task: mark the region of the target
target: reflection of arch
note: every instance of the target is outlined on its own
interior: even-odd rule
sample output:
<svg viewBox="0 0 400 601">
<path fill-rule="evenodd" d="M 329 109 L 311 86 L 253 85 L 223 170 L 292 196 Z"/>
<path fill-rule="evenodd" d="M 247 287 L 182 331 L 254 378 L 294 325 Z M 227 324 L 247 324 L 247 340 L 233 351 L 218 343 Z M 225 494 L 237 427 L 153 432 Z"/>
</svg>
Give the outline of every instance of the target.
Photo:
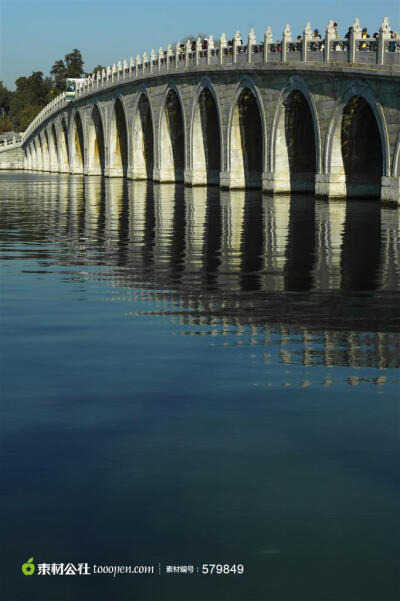
<svg viewBox="0 0 400 601">
<path fill-rule="evenodd" d="M 227 169 L 230 179 L 229 187 L 236 188 L 261 187 L 262 175 L 265 164 L 265 149 L 266 131 L 264 113 L 262 101 L 258 91 L 253 81 L 245 76 L 237 88 L 231 108 L 228 123 L 227 150 Z"/>
<path fill-rule="evenodd" d="M 355 82 L 343 95 L 329 125 L 324 160 L 326 173 L 331 174 L 341 183 L 341 191 L 343 195 L 354 196 L 379 196 L 380 191 L 381 175 L 390 175 L 390 159 L 388 133 L 384 114 L 381 106 L 376 100 L 370 88 L 364 82 Z M 379 173 L 376 167 L 379 163 Z"/>
<path fill-rule="evenodd" d="M 154 161 L 154 146 L 153 123 L 152 111 L 149 98 L 145 90 L 140 93 L 134 117 L 133 134 L 133 162 L 134 178 L 139 180 L 152 179 L 153 175 Z"/>
<path fill-rule="evenodd" d="M 321 148 L 319 122 L 316 108 L 313 98 L 306 85 L 301 78 L 294 76 L 281 92 L 273 122 L 269 153 L 270 157 L 271 171 L 274 175 L 274 191 L 314 191 L 315 185 L 315 175 L 321 171 Z"/>
<path fill-rule="evenodd" d="M 57 139 L 56 130 L 53 122 L 50 129 L 50 165 L 51 171 L 58 171 L 59 166 L 58 164 L 59 160 Z"/>
<path fill-rule="evenodd" d="M 127 122 L 123 102 L 121 98 L 117 98 L 114 103 L 111 118 L 109 138 L 109 166 L 108 175 L 113 176 L 126 176 L 128 167 L 128 145 Z"/>
<path fill-rule="evenodd" d="M 59 162 L 60 172 L 69 172 L 69 153 L 68 136 L 68 132 L 66 122 L 64 118 L 62 118 L 60 127 L 59 132 L 58 144 L 59 150 Z"/>
<path fill-rule="evenodd" d="M 83 173 L 84 167 L 84 139 L 82 122 L 80 114 L 78 110 L 76 110 L 73 117 L 72 122 L 72 131 L 70 147 L 71 149 L 71 173 Z"/>
<path fill-rule="evenodd" d="M 204 78 L 200 84 L 197 91 L 192 110 L 190 133 L 190 158 L 191 184 L 219 184 L 219 176 L 221 169 L 221 122 L 219 106 L 217 97 L 211 83 L 208 78 Z"/>
<path fill-rule="evenodd" d="M 160 181 L 183 181 L 184 173 L 185 150 L 184 117 L 183 106 L 178 92 L 175 87 L 169 87 L 166 91 L 160 114 L 159 141 L 158 140 Z"/>
<path fill-rule="evenodd" d="M 103 175 L 105 167 L 105 156 L 104 133 L 102 117 L 98 106 L 94 105 L 92 110 L 88 138 L 88 175 Z"/>
</svg>

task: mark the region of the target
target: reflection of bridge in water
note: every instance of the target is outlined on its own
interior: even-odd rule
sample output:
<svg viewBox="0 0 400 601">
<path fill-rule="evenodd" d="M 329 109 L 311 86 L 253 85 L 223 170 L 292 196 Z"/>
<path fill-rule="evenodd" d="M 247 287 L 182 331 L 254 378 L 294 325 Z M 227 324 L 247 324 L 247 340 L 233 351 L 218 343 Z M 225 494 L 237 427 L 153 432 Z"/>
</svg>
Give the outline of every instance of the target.
<svg viewBox="0 0 400 601">
<path fill-rule="evenodd" d="M 400 289 L 399 212 L 374 203 L 342 202 L 328 204 L 304 197 L 264 197 L 257 191 L 226 191 L 122 180 L 55 176 L 50 186 L 47 178 L 43 181 L 44 215 L 40 216 L 63 242 L 62 261 L 75 263 L 109 265 L 110 271 L 100 277 L 111 277 L 114 287 L 131 289 L 128 299 L 154 302 L 154 314 L 167 314 L 187 327 L 186 334 L 233 334 L 250 344 L 266 344 L 279 341 L 279 361 L 287 364 L 368 366 L 382 368 L 400 366 L 400 343 L 398 301 Z M 91 279 L 90 272 L 78 275 L 84 280 Z M 121 297 L 128 301 L 126 290 Z"/>
</svg>

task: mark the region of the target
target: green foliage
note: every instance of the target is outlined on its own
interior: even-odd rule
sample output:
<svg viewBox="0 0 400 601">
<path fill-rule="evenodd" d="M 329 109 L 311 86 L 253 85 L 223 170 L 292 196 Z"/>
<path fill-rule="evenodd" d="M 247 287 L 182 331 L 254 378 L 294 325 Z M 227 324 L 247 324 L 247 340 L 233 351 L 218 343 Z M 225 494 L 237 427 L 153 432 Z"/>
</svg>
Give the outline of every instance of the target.
<svg viewBox="0 0 400 601">
<path fill-rule="evenodd" d="M 83 67 L 84 63 L 81 52 L 77 49 L 73 49 L 70 53 L 66 54 L 63 60 L 56 60 L 48 77 L 43 77 L 42 71 L 34 72 L 28 77 L 19 77 L 16 81 L 16 89 L 13 93 L 5 87 L 0 80 L 0 133 L 11 131 L 22 132 L 49 101 L 65 90 L 65 81 L 67 77 L 78 78 L 85 75 Z M 96 69 L 101 68 L 100 64 Z"/>
</svg>

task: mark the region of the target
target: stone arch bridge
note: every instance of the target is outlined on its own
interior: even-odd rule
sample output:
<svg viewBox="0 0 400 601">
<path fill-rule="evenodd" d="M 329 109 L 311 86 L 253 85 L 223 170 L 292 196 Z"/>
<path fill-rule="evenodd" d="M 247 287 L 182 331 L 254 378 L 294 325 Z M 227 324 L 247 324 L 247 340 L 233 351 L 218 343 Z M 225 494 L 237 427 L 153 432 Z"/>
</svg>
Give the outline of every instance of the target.
<svg viewBox="0 0 400 601">
<path fill-rule="evenodd" d="M 75 100 L 68 102 L 63 93 L 44 109 L 23 134 L 24 168 L 29 170 L 75 173 L 145 179 L 163 182 L 183 182 L 189 185 L 215 184 L 225 188 L 261 187 L 266 192 L 313 192 L 324 197 L 371 196 L 400 203 L 400 43 L 391 37 L 389 23 L 385 17 L 377 38 L 362 39 L 360 24 L 355 20 L 350 38 L 338 39 L 332 22 L 327 26 L 325 38 L 314 40 L 308 23 L 300 41 L 294 42 L 288 25 L 280 41 L 274 43 L 269 27 L 259 44 L 252 29 L 245 45 L 238 31 L 229 44 L 223 34 L 218 42 L 199 40 L 145 55 L 113 65 L 78 84 Z"/>
</svg>

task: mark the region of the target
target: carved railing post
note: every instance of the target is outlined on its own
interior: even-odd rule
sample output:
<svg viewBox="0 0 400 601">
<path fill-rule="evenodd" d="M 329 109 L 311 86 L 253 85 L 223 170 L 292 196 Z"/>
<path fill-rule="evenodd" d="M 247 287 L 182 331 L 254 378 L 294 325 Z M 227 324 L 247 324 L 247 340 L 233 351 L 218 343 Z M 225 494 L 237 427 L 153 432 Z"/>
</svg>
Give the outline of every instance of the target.
<svg viewBox="0 0 400 601">
<path fill-rule="evenodd" d="M 146 64 L 148 60 L 147 58 L 147 54 L 145 51 L 142 56 L 142 73 L 145 74 L 146 70 Z"/>
<path fill-rule="evenodd" d="M 115 78 L 116 70 L 116 66 L 114 63 L 112 66 L 111 77 L 111 81 L 113 82 Z"/>
<path fill-rule="evenodd" d="M 232 62 L 235 63 L 237 62 L 237 49 L 241 44 L 241 39 L 240 32 L 237 30 L 235 33 L 233 40 L 232 58 Z"/>
<path fill-rule="evenodd" d="M 385 44 L 387 40 L 391 38 L 391 31 L 389 23 L 389 18 L 385 16 L 379 30 L 378 44 L 377 53 L 377 65 L 383 65 L 385 61 Z"/>
<path fill-rule="evenodd" d="M 308 44 L 312 39 L 312 31 L 310 22 L 307 22 L 305 28 L 303 32 L 302 47 L 302 61 L 305 62 L 307 61 Z"/>
<path fill-rule="evenodd" d="M 178 67 L 180 51 L 180 45 L 178 42 L 175 47 L 175 65 L 177 69 Z"/>
<path fill-rule="evenodd" d="M 96 76 L 96 88 L 98 89 L 100 84 L 101 74 L 100 70 L 98 70 Z"/>
<path fill-rule="evenodd" d="M 202 46 L 201 39 L 199 36 L 196 41 L 195 48 L 195 65 L 197 66 L 199 65 L 200 53 Z"/>
<path fill-rule="evenodd" d="M 162 70 L 161 69 L 162 62 L 163 56 L 163 48 L 161 47 L 159 47 L 158 54 L 158 71 Z"/>
<path fill-rule="evenodd" d="M 256 43 L 256 38 L 254 30 L 252 27 L 248 35 L 248 42 L 247 46 L 248 58 L 248 63 L 251 63 L 252 57 L 252 48 Z"/>
<path fill-rule="evenodd" d="M 117 80 L 121 79 L 120 78 L 120 73 L 122 70 L 122 65 L 121 61 L 118 61 L 117 68 Z"/>
<path fill-rule="evenodd" d="M 170 65 L 170 58 L 172 55 L 172 49 L 171 44 L 169 44 L 167 45 L 166 54 L 166 68 L 169 69 Z"/>
<path fill-rule="evenodd" d="M 214 36 L 210 35 L 207 42 L 207 64 L 209 65 L 211 62 L 212 50 L 214 50 L 214 44 L 213 37 Z"/>
<path fill-rule="evenodd" d="M 123 62 L 123 79 L 127 78 L 126 77 L 126 72 L 128 68 L 128 63 L 126 57 Z"/>
<path fill-rule="evenodd" d="M 356 57 L 357 42 L 361 39 L 361 29 L 358 17 L 354 21 L 352 28 L 352 30 L 350 37 L 349 61 L 354 64 Z"/>
<path fill-rule="evenodd" d="M 132 55 L 130 58 L 129 67 L 129 71 L 130 77 L 133 77 L 134 65 L 134 61 Z"/>
<path fill-rule="evenodd" d="M 272 32 L 270 26 L 268 26 L 265 32 L 264 37 L 264 63 L 268 63 L 268 52 L 269 44 L 272 43 L 273 39 Z"/>
<path fill-rule="evenodd" d="M 336 32 L 334 26 L 334 21 L 330 20 L 326 28 L 325 33 L 325 61 L 330 63 L 331 59 L 331 43 L 335 38 L 336 40 Z"/>
<path fill-rule="evenodd" d="M 292 38 L 289 24 L 287 24 L 284 31 L 282 35 L 281 54 L 281 60 L 282 62 L 286 62 L 287 58 L 287 43 L 292 41 Z"/>
<path fill-rule="evenodd" d="M 150 53 L 150 73 L 153 73 L 154 62 L 156 58 L 155 50 L 153 48 Z"/>
<path fill-rule="evenodd" d="M 227 46 L 227 42 L 225 33 L 222 33 L 220 38 L 219 45 L 219 63 L 222 65 L 224 61 L 224 51 Z"/>
<path fill-rule="evenodd" d="M 135 65 L 135 69 L 136 73 L 135 74 L 137 78 L 139 72 L 139 68 L 141 63 L 140 55 L 138 54 L 137 53 Z"/>
<path fill-rule="evenodd" d="M 185 67 L 188 68 L 189 64 L 189 54 L 191 51 L 191 40 L 187 40 L 185 44 Z"/>
</svg>

